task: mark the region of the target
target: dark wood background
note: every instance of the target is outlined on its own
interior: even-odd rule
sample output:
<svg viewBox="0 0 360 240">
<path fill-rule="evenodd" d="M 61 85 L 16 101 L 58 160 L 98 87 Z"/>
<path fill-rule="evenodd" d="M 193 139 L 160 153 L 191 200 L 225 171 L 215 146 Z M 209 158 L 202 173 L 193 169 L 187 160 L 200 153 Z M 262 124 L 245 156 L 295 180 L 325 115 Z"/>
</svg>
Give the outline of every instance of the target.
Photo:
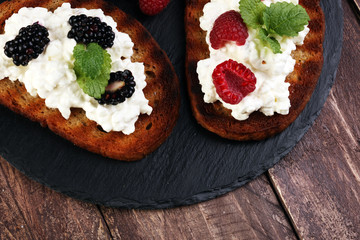
<svg viewBox="0 0 360 240">
<path fill-rule="evenodd" d="M 277 165 L 261 176 L 239 189 L 216 199 L 191 206 L 162 210 L 125 210 L 104 207 L 75 200 L 47 188 L 29 179 L 0 157 L 0 239 L 360 239 L 360 72 L 360 23 L 351 7 L 350 0 L 342 0 L 344 11 L 344 39 L 342 55 L 335 84 L 318 119 L 308 132 L 292 151 Z"/>
</svg>

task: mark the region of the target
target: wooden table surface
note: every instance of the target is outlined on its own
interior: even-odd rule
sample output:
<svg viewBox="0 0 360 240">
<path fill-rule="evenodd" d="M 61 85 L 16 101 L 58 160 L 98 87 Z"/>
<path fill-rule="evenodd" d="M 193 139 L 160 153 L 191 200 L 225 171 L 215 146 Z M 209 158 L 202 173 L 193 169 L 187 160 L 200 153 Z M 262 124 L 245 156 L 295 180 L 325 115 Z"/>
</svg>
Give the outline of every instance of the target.
<svg viewBox="0 0 360 240">
<path fill-rule="evenodd" d="M 216 199 L 191 206 L 162 210 L 126 210 L 104 207 L 75 200 L 49 189 L 38 183 L 29 179 L 0 157 L 0 239 L 360 239 L 360 72 L 360 23 L 351 7 L 350 1 L 342 0 L 344 11 L 344 39 L 341 59 L 335 83 L 320 115 L 308 132 L 292 151 L 274 167 L 264 174 L 241 188 Z"/>
</svg>

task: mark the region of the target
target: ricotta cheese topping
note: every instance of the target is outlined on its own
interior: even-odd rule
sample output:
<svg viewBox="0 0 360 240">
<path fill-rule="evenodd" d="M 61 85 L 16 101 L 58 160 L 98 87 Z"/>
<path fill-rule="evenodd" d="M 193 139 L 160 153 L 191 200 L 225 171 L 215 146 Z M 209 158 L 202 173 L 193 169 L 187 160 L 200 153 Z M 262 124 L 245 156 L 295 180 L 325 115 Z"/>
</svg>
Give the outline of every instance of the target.
<svg viewBox="0 0 360 240">
<path fill-rule="evenodd" d="M 85 111 L 87 118 L 96 122 L 106 131 L 121 131 L 125 134 L 130 134 L 135 131 L 135 124 L 140 114 L 151 114 L 152 109 L 144 95 L 143 90 L 146 86 L 144 70 L 144 63 L 132 62 L 130 59 L 133 53 L 133 43 L 127 34 L 117 31 L 116 27 L 117 23 L 109 16 L 105 16 L 101 9 L 97 9 L 89 10 L 81 8 L 71 8 L 70 3 L 64 3 L 61 7 L 57 8 L 53 13 L 44 8 L 23 8 L 6 20 L 5 33 L 0 36 L 0 80 L 7 77 L 12 81 L 18 80 L 23 83 L 27 91 L 33 96 L 38 96 L 44 99 L 47 107 L 58 109 L 64 118 L 69 119 L 71 112 L 71 108 L 81 108 Z M 111 56 L 112 61 L 111 72 L 130 70 L 136 83 L 135 91 L 132 97 L 126 99 L 123 103 L 116 105 L 101 105 L 93 98 L 84 93 L 76 81 L 76 77 L 73 67 L 74 61 L 73 54 L 73 50 L 76 44 L 76 40 L 67 38 L 67 35 L 71 28 L 68 22 L 70 16 L 84 14 L 88 16 L 98 17 L 104 22 L 111 26 L 115 34 L 114 46 L 106 49 Z M 30 25 L 37 22 L 48 29 L 50 42 L 43 53 L 36 59 L 32 59 L 27 66 L 17 66 L 5 55 L 3 50 L 6 42 L 15 38 L 21 27 Z"/>
<path fill-rule="evenodd" d="M 288 88 L 290 84 L 285 82 L 286 76 L 294 70 L 295 61 L 291 56 L 291 52 L 296 49 L 296 45 L 302 45 L 305 38 L 309 30 L 308 26 L 295 37 L 276 37 L 281 46 L 282 54 L 274 54 L 270 48 L 266 47 L 259 49 L 258 39 L 256 39 L 256 31 L 248 27 L 249 35 L 245 44 L 241 46 L 237 46 L 235 42 L 229 42 L 222 48 L 216 50 L 211 47 L 209 36 L 215 21 L 222 13 L 232 10 L 239 11 L 239 0 L 212 0 L 204 6 L 203 15 L 200 19 L 200 27 L 207 32 L 206 41 L 209 46 L 210 54 L 209 58 L 199 61 L 197 67 L 198 76 L 204 95 L 204 102 L 209 103 L 220 101 L 224 107 L 230 109 L 234 118 L 238 120 L 246 120 L 252 112 L 259 111 L 268 116 L 278 113 L 285 115 L 289 113 L 290 106 L 289 93 Z M 236 61 L 243 64 L 253 72 L 257 78 L 256 89 L 240 101 L 240 103 L 234 105 L 224 102 L 217 94 L 212 78 L 212 74 L 217 65 L 229 59 Z M 263 3 L 268 6 L 272 3 L 279 2 L 284 0 L 264 0 Z M 298 4 L 298 0 L 285 0 L 287 2 Z"/>
</svg>

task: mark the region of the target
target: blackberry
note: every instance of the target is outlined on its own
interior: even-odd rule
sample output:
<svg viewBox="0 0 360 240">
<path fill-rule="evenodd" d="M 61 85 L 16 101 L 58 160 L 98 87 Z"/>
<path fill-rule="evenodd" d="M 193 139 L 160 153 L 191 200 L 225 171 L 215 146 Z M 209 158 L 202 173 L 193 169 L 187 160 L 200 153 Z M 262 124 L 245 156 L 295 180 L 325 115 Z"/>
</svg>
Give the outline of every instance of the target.
<svg viewBox="0 0 360 240">
<path fill-rule="evenodd" d="M 113 72 L 110 74 L 110 78 L 108 86 L 106 88 L 105 92 L 101 97 L 100 99 L 96 99 L 99 103 L 100 104 L 109 104 L 116 105 L 125 101 L 126 98 L 130 98 L 133 94 L 135 90 L 135 86 L 136 84 L 134 80 L 134 78 L 130 70 L 126 70 L 124 71 Z"/>
<path fill-rule="evenodd" d="M 113 32 L 112 27 L 103 22 L 101 22 L 100 18 L 96 17 L 89 17 L 84 14 L 79 15 L 70 17 L 69 21 L 68 21 L 72 28 L 68 33 L 68 38 L 73 38 L 78 43 L 88 44 L 91 43 L 97 43 L 104 49 L 114 46 L 113 45 L 115 37 L 115 33 Z"/>
<path fill-rule="evenodd" d="M 18 66 L 20 65 L 25 66 L 33 59 L 36 59 L 44 50 L 47 44 L 50 42 L 48 30 L 37 22 L 33 24 L 26 27 L 21 28 L 18 35 L 12 40 L 5 43 L 4 52 L 6 56 L 13 59 L 13 63 Z"/>
</svg>

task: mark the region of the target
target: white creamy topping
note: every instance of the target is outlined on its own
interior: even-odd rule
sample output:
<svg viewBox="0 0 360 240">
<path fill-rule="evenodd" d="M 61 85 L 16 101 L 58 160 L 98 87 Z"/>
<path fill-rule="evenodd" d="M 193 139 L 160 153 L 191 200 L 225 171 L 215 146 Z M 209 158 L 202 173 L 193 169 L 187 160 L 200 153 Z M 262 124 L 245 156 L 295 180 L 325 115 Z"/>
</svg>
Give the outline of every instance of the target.
<svg viewBox="0 0 360 240">
<path fill-rule="evenodd" d="M 239 11 L 239 0 L 213 0 L 205 5 L 203 10 L 204 14 L 200 19 L 200 27 L 207 32 L 206 41 L 209 46 L 210 53 L 210 57 L 198 62 L 197 71 L 202 90 L 204 93 L 204 101 L 207 103 L 212 103 L 219 100 L 224 107 L 232 110 L 232 116 L 238 120 L 246 120 L 253 111 L 260 111 L 269 117 L 275 113 L 288 114 L 290 106 L 289 93 L 289 83 L 285 82 L 286 76 L 293 71 L 295 65 L 295 61 L 290 55 L 292 51 L 296 49 L 296 45 L 301 45 L 309 31 L 308 26 L 295 37 L 276 37 L 281 45 L 282 54 L 274 54 L 270 48 L 266 47 L 257 49 L 259 39 L 256 39 L 256 30 L 248 29 L 249 36 L 243 46 L 237 46 L 235 42 L 229 42 L 223 48 L 216 50 L 211 47 L 209 36 L 215 21 L 222 13 L 231 10 Z M 218 96 L 212 78 L 212 74 L 217 65 L 229 59 L 236 61 L 243 64 L 255 74 L 257 81 L 255 90 L 244 98 L 240 103 L 234 105 L 226 103 Z M 282 0 L 264 0 L 263 3 L 270 7 L 271 3 L 279 2 Z M 286 0 L 298 5 L 298 0 Z"/>
<path fill-rule="evenodd" d="M 52 108 L 57 108 L 61 113 L 64 118 L 68 119 L 71 113 L 71 108 L 80 108 L 84 109 L 88 118 L 96 122 L 106 131 L 121 131 L 127 135 L 135 131 L 135 124 L 140 114 L 151 114 L 152 109 L 144 95 L 143 90 L 146 85 L 143 63 L 133 63 L 130 59 L 133 53 L 133 43 L 128 35 L 124 33 L 118 32 L 116 28 L 117 24 L 110 16 L 105 16 L 101 9 L 88 10 L 80 8 L 76 9 L 71 8 L 70 3 L 65 3 L 52 13 L 43 8 L 21 8 L 18 13 L 13 15 L 6 21 L 5 30 L 5 34 L 0 35 L 0 49 L 4 48 L 6 42 L 14 39 L 19 32 L 20 28 L 37 22 L 47 28 L 49 32 L 50 43 L 39 57 L 29 62 L 27 66 L 17 66 L 13 64 L 12 59 L 7 57 L 2 50 L 0 52 L 0 79 L 7 77 L 13 81 L 18 80 L 24 84 L 28 92 L 33 96 L 38 96 L 44 99 L 47 107 Z M 77 83 L 75 73 L 73 69 L 74 60 L 73 55 L 73 50 L 76 44 L 76 40 L 67 38 L 67 35 L 71 28 L 67 21 L 71 16 L 85 14 L 88 16 L 98 17 L 104 22 L 111 26 L 115 34 L 114 46 L 106 49 L 111 56 L 112 62 L 111 72 L 122 71 L 126 69 L 131 71 L 134 77 L 136 84 L 135 91 L 131 98 L 127 98 L 123 103 L 116 105 L 101 105 L 93 98 L 84 93 Z"/>
</svg>

